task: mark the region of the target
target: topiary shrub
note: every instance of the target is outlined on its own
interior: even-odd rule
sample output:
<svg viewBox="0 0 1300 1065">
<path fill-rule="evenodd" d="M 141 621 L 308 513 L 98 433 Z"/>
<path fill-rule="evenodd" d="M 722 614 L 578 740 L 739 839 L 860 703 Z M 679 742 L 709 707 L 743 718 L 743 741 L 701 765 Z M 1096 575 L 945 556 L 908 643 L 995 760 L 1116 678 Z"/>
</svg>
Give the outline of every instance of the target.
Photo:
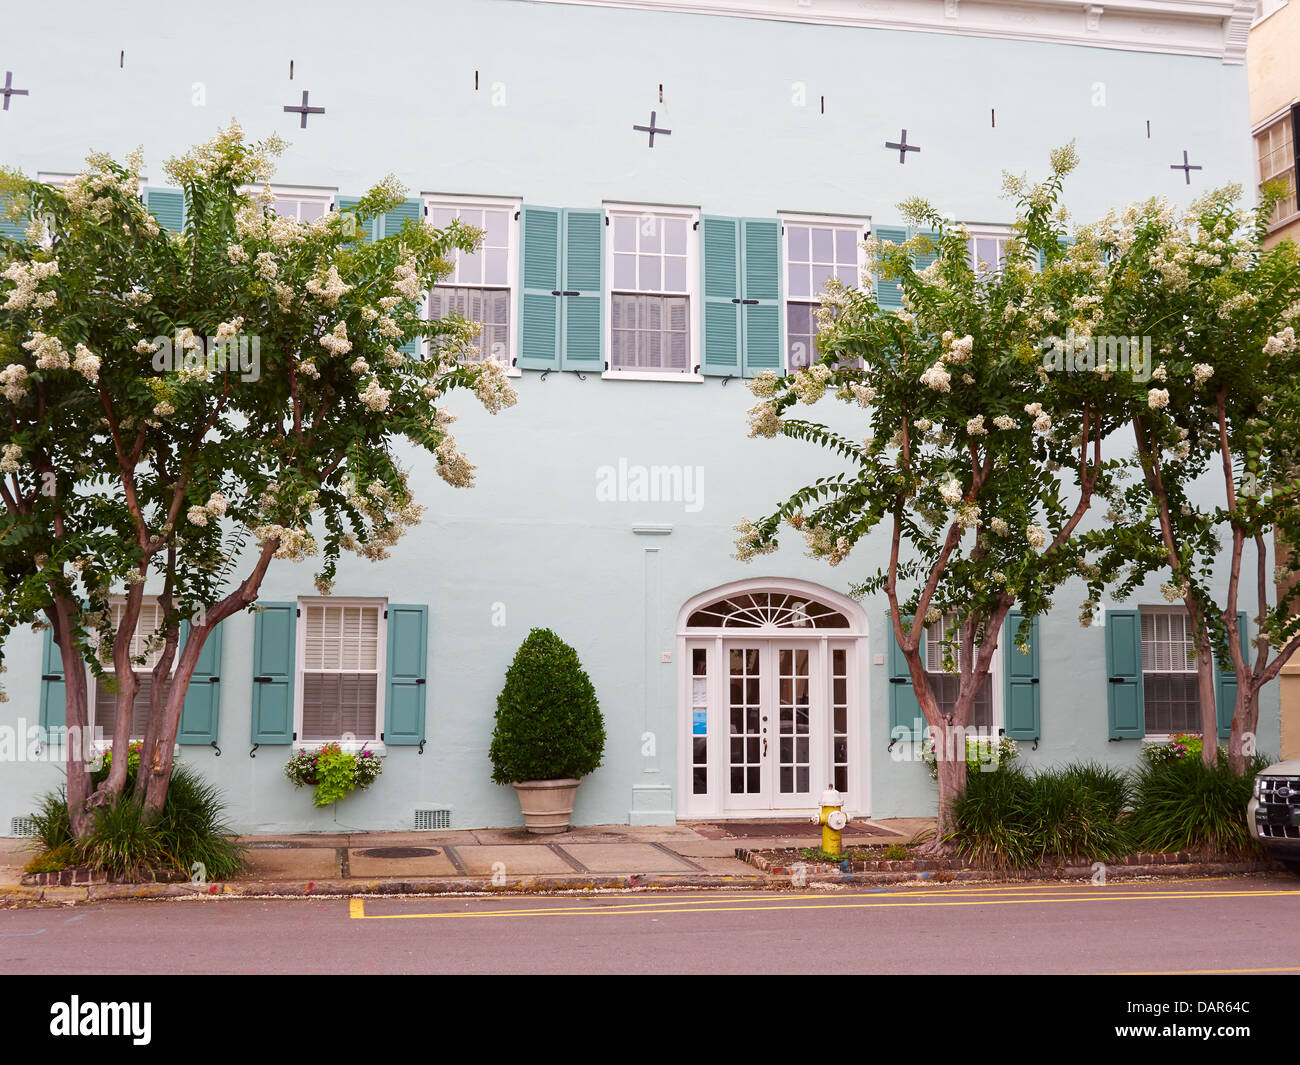
<svg viewBox="0 0 1300 1065">
<path fill-rule="evenodd" d="M 601 765 L 605 740 L 604 724 L 594 687 L 580 663 L 576 651 L 549 629 L 533 628 L 523 642 L 507 672 L 504 686 L 499 696 L 490 754 L 493 781 L 499 784 L 539 780 L 581 778 Z"/>
</svg>

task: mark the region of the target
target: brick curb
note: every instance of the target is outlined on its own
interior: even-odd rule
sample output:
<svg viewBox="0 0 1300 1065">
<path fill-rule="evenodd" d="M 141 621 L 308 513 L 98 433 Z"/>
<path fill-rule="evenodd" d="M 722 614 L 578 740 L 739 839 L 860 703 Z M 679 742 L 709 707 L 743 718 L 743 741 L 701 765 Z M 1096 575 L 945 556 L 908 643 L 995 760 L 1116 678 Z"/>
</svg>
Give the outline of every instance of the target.
<svg viewBox="0 0 1300 1065">
<path fill-rule="evenodd" d="M 998 881 L 1091 879 L 1094 873 L 1093 865 L 1052 865 L 1029 869 L 998 869 L 969 867 L 961 857 L 940 859 L 852 862 L 849 872 L 828 863 L 805 863 L 803 875 L 808 883 L 872 884 L 934 879 L 940 881 L 992 880 Z M 1105 879 L 1159 876 L 1189 876 L 1284 871 L 1280 863 L 1266 860 L 1238 861 L 1208 861 L 1195 859 L 1185 851 L 1180 853 L 1131 855 L 1114 863 L 1105 863 Z M 796 878 L 793 869 L 776 864 L 759 852 L 737 847 L 736 857 L 764 872 L 772 883 L 789 882 Z"/>
</svg>

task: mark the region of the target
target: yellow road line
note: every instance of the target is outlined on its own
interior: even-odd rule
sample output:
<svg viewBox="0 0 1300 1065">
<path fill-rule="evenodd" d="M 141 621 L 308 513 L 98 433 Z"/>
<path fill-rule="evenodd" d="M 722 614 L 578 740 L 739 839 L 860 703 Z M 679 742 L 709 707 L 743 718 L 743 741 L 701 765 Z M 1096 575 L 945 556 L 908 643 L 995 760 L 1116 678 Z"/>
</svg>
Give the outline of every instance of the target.
<svg viewBox="0 0 1300 1065">
<path fill-rule="evenodd" d="M 1099 975 L 1122 975 L 1126 976 L 1141 975 L 1187 975 L 1191 974 L 1204 975 L 1227 974 L 1243 974 L 1293 972 L 1300 972 L 1300 967 L 1286 967 L 1279 966 L 1275 967 L 1230 969 L 1147 971 L 1108 973 Z"/>
<path fill-rule="evenodd" d="M 722 906 L 708 904 L 716 900 L 700 900 L 707 904 L 687 909 L 680 903 L 647 904 L 642 902 L 613 906 L 579 908 L 575 905 L 549 906 L 544 908 L 407 914 L 366 915 L 360 899 L 352 899 L 351 916 L 372 919 L 488 918 L 542 916 L 638 916 L 683 913 L 751 912 L 773 910 L 803 910 L 957 906 L 1023 905 L 1037 903 L 1077 903 L 1130 901 L 1156 899 L 1174 901 L 1298 895 L 1299 891 L 1256 891 L 1252 892 L 1172 892 L 1128 893 L 1110 892 L 1070 896 L 1054 893 L 1015 898 L 979 898 L 910 900 L 902 898 L 857 903 L 819 897 L 778 901 L 763 905 Z M 573 900 L 578 904 L 588 900 Z"/>
</svg>

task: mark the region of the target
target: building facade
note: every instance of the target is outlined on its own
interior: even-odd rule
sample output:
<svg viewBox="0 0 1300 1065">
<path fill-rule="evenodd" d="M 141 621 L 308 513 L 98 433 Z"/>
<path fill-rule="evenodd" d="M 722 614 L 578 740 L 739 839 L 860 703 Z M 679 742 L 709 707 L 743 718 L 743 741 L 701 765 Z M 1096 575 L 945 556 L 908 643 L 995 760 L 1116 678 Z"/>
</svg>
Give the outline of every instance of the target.
<svg viewBox="0 0 1300 1065">
<path fill-rule="evenodd" d="M 1066 188 L 1076 218 L 1159 193 L 1183 204 L 1212 186 L 1253 181 L 1244 50 L 1249 4 L 1141 2 L 1116 11 L 1089 4 L 939 0 L 654 3 L 383 3 L 365 11 L 325 1 L 304 18 L 238 0 L 185 13 L 183 35 L 166 3 L 142 4 L 130 21 L 92 7 L 70 22 L 30 7 L 6 16 L 9 41 L 42 42 L 39 65 L 11 47 L 0 60 L 16 90 L 0 119 L 0 159 L 51 180 L 75 171 L 86 150 L 148 151 L 147 201 L 165 224 L 180 225 L 184 198 L 162 186 L 162 164 L 236 115 L 253 140 L 277 130 L 293 141 L 275 177 L 278 210 L 303 218 L 343 208 L 391 170 L 410 187 L 410 200 L 376 229 L 412 216 L 440 225 L 456 214 L 486 231 L 484 246 L 428 297 L 432 316 L 457 311 L 484 324 L 480 355 L 510 364 L 520 403 L 494 418 L 453 397 L 458 439 L 479 469 L 473 490 L 453 491 L 413 457 L 412 484 L 427 516 L 383 564 L 344 557 L 331 598 L 313 592 L 311 564 L 274 563 L 262 588 L 260 613 L 229 618 L 203 666 L 183 726 L 181 755 L 225 789 L 235 827 L 249 832 L 504 826 L 522 822 L 512 790 L 491 784 L 487 751 L 503 673 L 530 627 L 550 627 L 576 648 L 600 696 L 608 737 L 604 764 L 578 791 L 578 824 L 804 814 L 829 783 L 847 792 L 849 813 L 877 817 L 931 814 L 937 793 L 910 737 L 914 709 L 879 599 L 851 600 L 846 588 L 884 562 L 888 543 L 865 542 L 835 571 L 794 542 L 750 565 L 732 558 L 735 523 L 761 514 L 826 468 L 824 454 L 790 441 L 747 438 L 748 376 L 804 366 L 816 353 L 811 313 L 826 279 L 857 280 L 863 236 L 905 234 L 896 203 L 920 194 L 971 229 L 973 255 L 992 263 L 1014 210 L 1000 195 L 1002 170 L 1044 174 L 1050 149 L 1074 139 L 1083 161 Z M 1134 765 L 1141 739 L 1167 735 L 1198 721 L 1182 619 L 1161 600 L 1156 582 L 1085 630 L 1075 620 L 1084 587 L 1062 590 L 1059 610 L 1038 620 L 1030 656 L 1002 647 L 978 710 L 983 725 L 1016 738 L 1029 766 L 1084 759 Z M 284 778 L 283 765 L 293 747 L 348 737 L 368 741 L 386 760 L 376 785 L 323 812 Z M 56 723 L 62 682 L 41 634 L 13 635 L 1 725 Z M 59 766 L 25 758 L 0 765 L 0 830 L 18 830 L 36 795 L 59 784 Z M 1260 745 L 1278 749 L 1277 693 L 1264 698 Z M 822 412 L 853 433 L 850 411 Z"/>
</svg>

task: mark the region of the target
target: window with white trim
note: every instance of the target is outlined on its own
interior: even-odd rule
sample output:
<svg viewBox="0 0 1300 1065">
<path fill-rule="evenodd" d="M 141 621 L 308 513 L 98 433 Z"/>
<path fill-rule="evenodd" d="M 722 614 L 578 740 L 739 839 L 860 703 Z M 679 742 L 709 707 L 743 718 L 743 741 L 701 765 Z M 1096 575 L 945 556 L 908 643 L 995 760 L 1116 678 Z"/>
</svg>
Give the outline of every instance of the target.
<svg viewBox="0 0 1300 1065">
<path fill-rule="evenodd" d="M 866 228 L 865 220 L 832 219 L 813 216 L 782 216 L 783 252 L 785 263 L 785 327 L 787 368 L 792 371 L 808 367 L 818 359 L 816 336 L 818 329 L 816 315 L 827 282 L 834 279 L 848 288 L 858 288 L 863 267 L 861 245 Z"/>
<path fill-rule="evenodd" d="M 138 685 L 133 704 L 130 740 L 134 741 L 143 739 L 148 720 L 153 682 L 152 672 L 162 657 L 165 634 L 163 630 L 164 613 L 156 597 L 145 597 L 142 601 L 136 626 L 131 638 L 129 652 Z M 111 664 L 106 663 L 107 673 L 105 677 L 94 677 L 94 696 L 89 724 L 103 728 L 106 739 L 110 738 L 115 727 L 117 694 L 109 688 L 114 676 Z M 125 609 L 125 599 L 114 599 L 109 602 L 110 616 L 114 638 L 120 627 Z M 167 677 L 164 681 L 162 699 L 166 699 L 179 654 L 175 654 Z"/>
<path fill-rule="evenodd" d="M 1193 623 L 1186 609 L 1141 609 L 1141 643 L 1145 721 L 1146 733 L 1159 735 L 1201 730 L 1200 701 Z"/>
<path fill-rule="evenodd" d="M 296 733 L 303 743 L 342 741 L 378 741 L 383 730 L 383 703 L 386 645 L 385 600 L 334 600 L 300 599 L 302 614 L 298 630 L 296 704 Z"/>
<path fill-rule="evenodd" d="M 967 251 L 969 264 L 976 273 L 996 273 L 1001 270 L 1004 263 L 1006 245 L 1010 238 L 1010 230 L 1003 227 L 968 227 Z"/>
<path fill-rule="evenodd" d="M 1259 186 L 1262 192 L 1264 183 L 1280 179 L 1285 182 L 1289 190 L 1287 195 L 1275 205 L 1269 226 L 1277 227 L 1297 212 L 1296 150 L 1294 135 L 1292 108 L 1287 108 L 1280 117 L 1255 133 Z"/>
<path fill-rule="evenodd" d="M 698 263 L 697 212 L 644 209 L 609 208 L 608 264 L 610 319 L 609 370 L 614 373 L 645 373 L 655 375 L 691 374 L 697 361 L 695 334 Z"/>
<path fill-rule="evenodd" d="M 955 710 L 960 687 L 961 651 L 961 634 L 955 614 L 948 614 L 940 621 L 927 624 L 925 630 L 925 661 L 926 671 L 941 712 L 950 713 Z M 978 728 L 993 729 L 993 679 L 991 670 L 982 683 L 976 695 L 969 724 Z M 953 672 L 944 670 L 949 658 Z"/>
<path fill-rule="evenodd" d="M 428 313 L 431 320 L 457 316 L 479 325 L 480 333 L 474 338 L 467 360 L 476 362 L 491 358 L 508 366 L 512 366 L 516 350 L 512 309 L 515 301 L 514 284 L 519 229 L 517 217 L 521 206 L 516 202 L 496 202 L 451 198 L 426 197 L 428 223 L 438 230 L 445 229 L 455 218 L 483 233 L 479 247 L 471 252 L 457 250 L 452 253 L 453 271 L 430 291 Z"/>
<path fill-rule="evenodd" d="M 275 213 L 282 217 L 291 218 L 302 223 L 309 223 L 322 217 L 331 210 L 334 199 L 332 192 L 320 190 L 305 190 L 271 186 L 274 200 L 271 206 Z M 261 190 L 253 190 L 254 196 Z"/>
</svg>

